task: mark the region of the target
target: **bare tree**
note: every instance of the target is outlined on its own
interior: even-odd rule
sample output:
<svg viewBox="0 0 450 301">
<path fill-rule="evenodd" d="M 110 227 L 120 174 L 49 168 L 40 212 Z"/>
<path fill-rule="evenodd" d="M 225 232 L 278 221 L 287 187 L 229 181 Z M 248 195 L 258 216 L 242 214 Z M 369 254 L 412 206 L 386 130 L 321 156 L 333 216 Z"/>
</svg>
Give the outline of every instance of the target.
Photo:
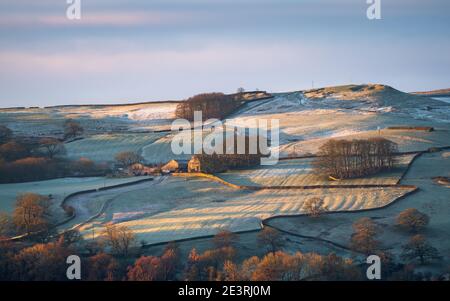
<svg viewBox="0 0 450 301">
<path fill-rule="evenodd" d="M 328 211 L 328 209 L 326 205 L 324 205 L 324 200 L 320 198 L 316 197 L 306 200 L 303 206 L 303 210 L 312 217 L 317 217 L 321 216 L 324 212 Z"/>
<path fill-rule="evenodd" d="M 258 238 L 258 244 L 262 246 L 265 246 L 269 248 L 270 252 L 274 253 L 284 246 L 285 242 L 282 236 L 279 231 L 272 228 L 265 227 L 258 235 L 257 240 Z"/>
<path fill-rule="evenodd" d="M 136 163 L 142 163 L 144 160 L 142 156 L 135 152 L 129 151 L 124 151 L 126 152 L 121 152 L 116 155 L 115 158 L 117 162 L 121 165 L 125 167 L 127 167 Z"/>
<path fill-rule="evenodd" d="M 415 233 L 422 229 L 427 225 L 428 225 L 430 219 L 427 215 L 414 208 L 410 208 L 401 212 L 397 217 L 396 223 L 398 226 L 408 230 Z"/>
<path fill-rule="evenodd" d="M 131 230 L 124 226 L 119 226 L 111 224 L 107 224 L 103 233 L 105 237 L 106 243 L 112 248 L 113 252 L 124 257 L 128 256 L 129 252 L 135 241 L 135 236 Z"/>
<path fill-rule="evenodd" d="M 120 278 L 116 280 L 118 271 L 119 265 L 117 261 L 111 255 L 103 253 L 99 253 L 89 258 L 89 262 L 87 272 L 87 279 L 90 281 L 103 281 L 120 280 Z"/>
<path fill-rule="evenodd" d="M 379 248 L 380 243 L 376 238 L 377 235 L 380 234 L 380 229 L 369 217 L 361 218 L 354 223 L 353 226 L 354 231 L 351 238 L 351 245 L 352 249 L 358 252 L 364 253 L 366 255 L 374 254 Z"/>
<path fill-rule="evenodd" d="M 84 130 L 84 129 L 78 122 L 71 120 L 67 120 L 64 124 L 64 138 L 67 139 L 74 138 L 83 134 Z"/>
<path fill-rule="evenodd" d="M 410 239 L 408 243 L 403 246 L 402 258 L 406 260 L 414 260 L 418 259 L 422 265 L 431 260 L 440 258 L 438 250 L 432 246 L 428 243 L 423 235 L 415 235 Z"/>
<path fill-rule="evenodd" d="M 40 143 L 40 148 L 48 158 L 52 159 L 56 156 L 60 155 L 64 155 L 66 152 L 65 148 L 63 143 L 57 139 L 53 138 L 44 138 L 40 140 L 39 145 Z"/>
<path fill-rule="evenodd" d="M 16 206 L 13 213 L 13 221 L 16 226 L 20 231 L 24 231 L 28 234 L 35 232 L 48 230 L 50 226 L 50 202 L 49 198 L 44 196 L 32 193 L 27 193 L 17 196 Z"/>
<path fill-rule="evenodd" d="M 226 281 L 238 281 L 243 280 L 241 276 L 239 268 L 236 264 L 229 260 L 226 260 L 223 267 L 223 280 Z"/>
<path fill-rule="evenodd" d="M 216 248 L 220 248 L 233 246 L 234 244 L 238 242 L 239 238 L 236 234 L 231 232 L 227 230 L 221 230 L 214 236 L 213 241 L 214 244 Z"/>
</svg>

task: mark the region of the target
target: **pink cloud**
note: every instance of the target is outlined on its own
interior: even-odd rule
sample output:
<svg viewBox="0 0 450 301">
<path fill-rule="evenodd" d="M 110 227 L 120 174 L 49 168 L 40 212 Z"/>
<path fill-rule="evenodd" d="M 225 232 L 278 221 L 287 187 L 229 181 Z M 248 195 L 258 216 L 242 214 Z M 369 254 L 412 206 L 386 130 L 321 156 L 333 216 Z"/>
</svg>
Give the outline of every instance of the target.
<svg viewBox="0 0 450 301">
<path fill-rule="evenodd" d="M 278 64 L 283 64 L 300 57 L 301 53 L 312 52 L 303 46 L 294 47 L 285 45 L 272 45 L 263 47 L 259 45 L 236 45 L 216 44 L 201 48 L 186 50 L 150 50 L 146 51 L 129 49 L 125 51 L 106 50 L 101 52 L 97 51 L 86 51 L 82 50 L 59 53 L 16 52 L 6 51 L 0 52 L 0 64 L 3 70 L 18 73 L 25 73 L 35 71 L 61 74 L 80 73 L 87 72 L 98 73 L 143 72 L 147 73 L 188 71 L 198 72 L 202 70 L 206 72 L 213 69 L 227 71 L 233 71 L 238 65 L 240 69 L 245 66 L 263 71 L 271 67 L 277 68 Z"/>
<path fill-rule="evenodd" d="M 11 27 L 49 26 L 128 26 L 151 25 L 156 25 L 177 24 L 185 22 L 193 18 L 192 14 L 171 12 L 116 12 L 94 13 L 82 12 L 81 19 L 79 20 L 70 20 L 66 18 L 65 14 L 57 15 L 52 15 L 26 14 L 2 16 L 0 19 L 0 26 Z"/>
</svg>

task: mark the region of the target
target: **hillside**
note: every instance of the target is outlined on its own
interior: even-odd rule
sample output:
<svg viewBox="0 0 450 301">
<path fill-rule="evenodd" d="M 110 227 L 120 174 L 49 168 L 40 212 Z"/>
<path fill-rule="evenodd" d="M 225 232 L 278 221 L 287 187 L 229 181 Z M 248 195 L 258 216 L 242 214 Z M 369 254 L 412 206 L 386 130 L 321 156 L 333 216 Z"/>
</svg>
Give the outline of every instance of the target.
<svg viewBox="0 0 450 301">
<path fill-rule="evenodd" d="M 305 96 L 310 99 L 332 99 L 348 101 L 362 101 L 374 104 L 379 107 L 391 106 L 397 108 L 416 107 L 419 105 L 426 105 L 430 106 L 435 105 L 442 105 L 442 103 L 440 102 L 425 96 L 406 93 L 398 90 L 386 85 L 376 84 L 365 84 L 361 85 L 347 85 L 321 88 L 303 91 Z"/>
<path fill-rule="evenodd" d="M 73 119 L 79 122 L 84 128 L 86 134 L 122 133 L 131 131 L 138 132 L 170 131 L 170 126 L 175 117 L 175 110 L 177 106 L 181 101 L 159 101 L 155 102 L 147 102 L 109 105 L 105 104 L 77 105 L 64 105 L 40 108 L 38 107 L 26 108 L 22 107 L 12 108 L 0 108 L 0 124 L 5 125 L 12 129 L 17 135 L 30 136 L 62 136 L 62 130 L 63 124 L 66 119 Z M 264 91 L 248 91 L 240 95 L 244 102 L 257 102 L 261 99 L 265 99 L 272 96 Z"/>
<path fill-rule="evenodd" d="M 412 94 L 423 95 L 429 96 L 432 97 L 450 97 L 450 88 L 446 88 L 448 89 L 442 89 L 427 91 L 416 92 L 412 92 Z"/>
</svg>

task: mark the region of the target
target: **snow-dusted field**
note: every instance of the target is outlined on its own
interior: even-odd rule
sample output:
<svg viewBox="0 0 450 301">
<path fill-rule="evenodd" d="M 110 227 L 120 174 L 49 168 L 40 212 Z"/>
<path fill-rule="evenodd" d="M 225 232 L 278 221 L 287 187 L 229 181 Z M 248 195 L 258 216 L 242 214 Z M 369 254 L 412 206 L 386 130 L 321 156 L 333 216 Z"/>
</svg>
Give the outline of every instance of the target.
<svg viewBox="0 0 450 301">
<path fill-rule="evenodd" d="M 10 184 L 0 184 L 0 211 L 11 213 L 13 211 L 17 195 L 21 193 L 31 192 L 43 195 L 53 194 L 55 208 L 58 207 L 63 198 L 68 195 L 75 192 L 94 189 L 136 181 L 148 177 L 116 178 L 88 177 L 90 178 L 65 178 L 42 181 Z"/>
<path fill-rule="evenodd" d="M 398 157 L 397 167 L 393 171 L 376 174 L 377 175 L 360 178 L 336 181 L 331 181 L 322 177 L 316 176 L 311 165 L 313 159 L 298 159 L 279 161 L 277 165 L 269 166 L 264 166 L 257 168 L 245 170 L 235 170 L 219 174 L 218 176 L 223 179 L 234 184 L 249 186 L 299 186 L 322 185 L 368 185 L 391 184 L 396 184 L 412 159 L 415 155 L 404 155 Z"/>
<path fill-rule="evenodd" d="M 264 190 L 256 191 L 235 190 L 207 179 L 162 177 L 149 182 L 76 196 L 67 202 L 77 210 L 76 219 L 58 229 L 63 230 L 84 222 L 104 208 L 104 214 L 81 227 L 82 233 L 87 236 L 99 235 L 105 224 L 111 222 L 129 227 L 136 233 L 138 242 L 155 243 L 214 234 L 222 228 L 237 231 L 260 229 L 261 220 L 274 216 L 304 214 L 303 203 L 311 197 L 322 197 L 331 211 L 351 211 L 385 206 L 412 189 L 399 187 L 354 189 L 348 188 Z M 311 91 L 275 94 L 274 98 L 248 103 L 226 121 L 229 125 L 248 126 L 247 122 L 257 118 L 280 120 L 280 150 L 283 157 L 316 153 L 329 138 L 360 139 L 383 137 L 398 143 L 400 151 L 419 151 L 450 145 L 449 105 L 425 97 L 413 96 L 378 85 L 365 87 L 357 86 L 335 87 Z M 135 131 L 169 129 L 177 103 L 155 103 L 120 106 L 83 106 L 28 109 L 0 110 L 0 122 L 12 128 L 16 134 L 33 135 L 62 134 L 63 121 L 68 118 L 78 120 L 86 129 L 86 138 L 66 145 L 69 158 L 85 157 L 97 161 L 111 161 L 119 151 L 139 151 L 149 163 L 162 163 L 174 159 L 188 159 L 191 155 L 174 155 L 170 145 L 175 134 L 142 134 Z M 348 184 L 395 184 L 411 159 L 410 155 L 402 156 L 398 169 L 391 172 L 365 178 L 333 182 L 316 177 L 311 171 L 311 159 L 280 161 L 278 165 L 224 173 L 219 176 L 230 182 L 242 185 L 290 186 Z M 86 179 L 62 179 L 30 183 L 0 185 L 0 209 L 11 213 L 17 193 L 32 192 L 54 195 L 56 205 L 70 193 L 137 180 L 137 178 L 117 179 L 90 178 Z M 406 198 L 402 206 L 428 206 L 421 208 L 431 215 L 435 209 L 445 213 L 449 210 L 444 203 L 448 188 L 436 185 L 427 178 L 422 180 L 422 170 L 416 170 L 407 184 L 416 184 L 425 190 Z M 433 126 L 436 130 L 432 132 L 405 130 L 386 130 L 390 126 Z M 433 164 L 446 164 L 449 152 L 445 152 Z M 437 225 L 448 226 L 445 221 L 440 221 Z M 436 241 L 443 236 L 436 235 Z M 421 202 L 428 197 L 426 204 Z M 411 197 L 415 202 L 409 203 Z"/>
<path fill-rule="evenodd" d="M 400 231 L 395 225 L 396 216 L 402 211 L 409 208 L 416 208 L 430 217 L 430 224 L 420 233 L 426 236 L 428 241 L 439 250 L 445 262 L 437 264 L 445 268 L 450 264 L 450 218 L 450 208 L 449 204 L 450 196 L 450 189 L 444 186 L 435 183 L 431 178 L 439 176 L 450 176 L 450 157 L 444 155 L 448 152 L 439 153 L 425 154 L 415 160 L 401 184 L 418 186 L 419 190 L 413 194 L 389 207 L 373 211 L 349 214 L 336 212 L 325 218 L 314 221 L 306 217 L 272 219 L 269 224 L 278 228 L 295 233 L 330 240 L 345 245 L 349 245 L 353 230 L 352 226 L 353 222 L 362 217 L 371 217 L 383 230 L 378 240 L 381 241 L 383 247 L 389 248 L 394 255 L 399 256 L 402 250 L 401 246 L 407 242 L 411 235 L 409 231 Z"/>
<path fill-rule="evenodd" d="M 135 104 L 115 106 L 106 105 L 66 106 L 45 108 L 9 109 L 0 109 L 0 123 L 4 124 L 11 128 L 14 132 L 20 135 L 26 135 L 41 136 L 54 135 L 61 136 L 63 133 L 63 124 L 66 119 L 73 119 L 79 122 L 85 129 L 86 133 L 100 133 L 132 130 L 163 130 L 170 129 L 170 125 L 175 116 L 175 110 L 177 103 L 156 103 Z"/>
<path fill-rule="evenodd" d="M 113 161 L 116 154 L 125 151 L 133 151 L 141 154 L 143 148 L 152 143 L 165 134 L 159 133 L 129 133 L 127 134 L 110 134 L 96 135 L 83 139 L 68 143 L 65 146 L 67 150 L 67 156 L 72 159 L 87 158 L 97 162 L 108 161 Z"/>
<path fill-rule="evenodd" d="M 298 92 L 276 94 L 274 98 L 257 104 L 249 104 L 228 119 L 227 123 L 238 126 L 245 126 L 250 121 L 259 118 L 268 120 L 275 119 L 279 120 L 280 128 L 280 155 L 283 157 L 291 155 L 303 155 L 317 152 L 318 148 L 330 138 L 351 139 L 383 136 L 400 144 L 400 151 L 410 151 L 427 149 L 428 147 L 448 145 L 450 135 L 447 125 L 450 120 L 450 107 L 446 103 L 426 98 L 411 96 L 416 101 L 416 106 L 412 106 L 412 100 L 408 98 L 408 94 L 400 93 L 394 93 L 388 102 L 378 98 L 372 99 L 365 94 L 363 98 L 349 98 L 351 94 L 344 90 L 343 94 L 331 94 L 323 98 L 319 97 L 315 94 Z M 400 125 L 417 126 L 433 126 L 441 130 L 432 133 L 412 131 L 388 131 L 384 129 L 390 126 L 402 126 Z M 308 98 L 304 95 L 314 96 L 316 98 Z M 384 106 L 388 103 L 392 106 Z"/>
<path fill-rule="evenodd" d="M 186 180 L 177 178 L 167 180 L 147 188 L 130 191 L 115 196 L 103 216 L 87 224 L 80 229 L 85 235 L 99 235 L 105 224 L 112 221 L 131 228 L 136 235 L 138 240 L 148 243 L 154 243 L 213 234 L 223 228 L 238 231 L 259 229 L 261 220 L 273 216 L 303 214 L 303 202 L 312 197 L 322 197 L 329 209 L 334 211 L 353 210 L 381 207 L 389 203 L 411 190 L 403 188 L 340 189 L 278 190 L 264 190 L 254 192 L 230 189 L 219 184 L 200 179 L 190 179 Z M 94 197 L 91 202 L 105 202 L 104 196 L 96 201 Z"/>
<path fill-rule="evenodd" d="M 398 144 L 399 152 L 425 151 L 431 147 L 438 147 L 449 146 L 450 142 L 450 129 L 445 127 L 441 127 L 432 132 L 407 130 L 390 130 L 384 129 L 379 132 L 376 130 L 363 132 L 346 136 L 339 137 L 339 139 L 345 139 L 349 140 L 356 139 L 365 139 L 378 137 L 382 137 L 390 140 Z M 317 153 L 320 148 L 330 137 L 325 138 L 311 139 L 309 140 L 294 142 L 281 146 L 280 157 L 286 157 L 290 155 L 301 155 Z"/>
<path fill-rule="evenodd" d="M 171 146 L 172 140 L 176 134 L 168 134 L 150 144 L 147 145 L 142 148 L 142 155 L 147 162 L 159 164 L 157 163 L 164 163 L 169 161 L 172 159 L 177 159 L 186 160 L 192 157 L 188 154 L 182 154 L 178 155 L 173 153 Z M 187 135 L 189 134 L 180 133 L 180 135 Z"/>
</svg>

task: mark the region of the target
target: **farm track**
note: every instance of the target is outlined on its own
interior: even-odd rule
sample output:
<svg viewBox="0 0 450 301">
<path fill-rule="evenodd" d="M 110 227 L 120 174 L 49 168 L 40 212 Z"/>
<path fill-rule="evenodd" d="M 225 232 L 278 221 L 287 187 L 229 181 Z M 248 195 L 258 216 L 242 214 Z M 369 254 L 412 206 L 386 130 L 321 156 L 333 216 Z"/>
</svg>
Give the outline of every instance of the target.
<svg viewBox="0 0 450 301">
<path fill-rule="evenodd" d="M 66 219 L 55 224 L 54 224 L 53 228 L 56 229 L 74 220 L 79 214 L 74 207 L 66 204 L 72 198 L 78 197 L 84 195 L 106 191 L 110 191 L 115 189 L 119 189 L 154 181 L 154 178 L 147 178 L 132 182 L 103 187 L 102 188 L 80 191 L 73 193 L 65 197 L 60 206 L 67 212 L 67 209 L 72 208 L 72 214 Z M 40 232 L 35 233 L 18 235 L 14 237 L 7 239 L 7 241 L 19 241 L 28 237 L 39 234 Z M 104 203 L 99 213 L 96 214 L 97 217 L 101 215 L 107 208 Z M 77 225 L 65 230 L 58 234 L 59 235 L 71 230 L 75 229 Z M 89 220 L 95 219 L 94 217 L 90 217 Z M 89 222 L 87 221 L 83 221 L 82 224 Z M 158 181 L 161 182 L 162 180 Z"/>
<path fill-rule="evenodd" d="M 78 229 L 88 223 L 104 214 L 108 208 L 112 201 L 114 201 L 114 196 L 106 200 L 102 205 L 99 211 L 85 220 L 73 226 L 72 228 L 64 230 L 62 233 L 72 230 Z M 118 187 L 111 187 L 107 189 L 102 190 L 111 193 L 111 189 L 116 189 L 121 193 L 129 191 L 131 188 L 131 186 L 135 186 L 143 183 L 142 181 L 137 183 L 132 183 Z M 158 177 L 150 182 L 150 185 L 157 185 L 163 182 L 167 177 Z M 83 192 L 85 193 L 78 194 L 74 196 L 70 196 L 65 200 L 69 201 L 71 197 L 80 197 L 86 199 L 86 195 L 93 193 L 91 192 Z M 61 226 L 71 221 L 72 219 L 60 224 L 57 226 Z"/>
</svg>

